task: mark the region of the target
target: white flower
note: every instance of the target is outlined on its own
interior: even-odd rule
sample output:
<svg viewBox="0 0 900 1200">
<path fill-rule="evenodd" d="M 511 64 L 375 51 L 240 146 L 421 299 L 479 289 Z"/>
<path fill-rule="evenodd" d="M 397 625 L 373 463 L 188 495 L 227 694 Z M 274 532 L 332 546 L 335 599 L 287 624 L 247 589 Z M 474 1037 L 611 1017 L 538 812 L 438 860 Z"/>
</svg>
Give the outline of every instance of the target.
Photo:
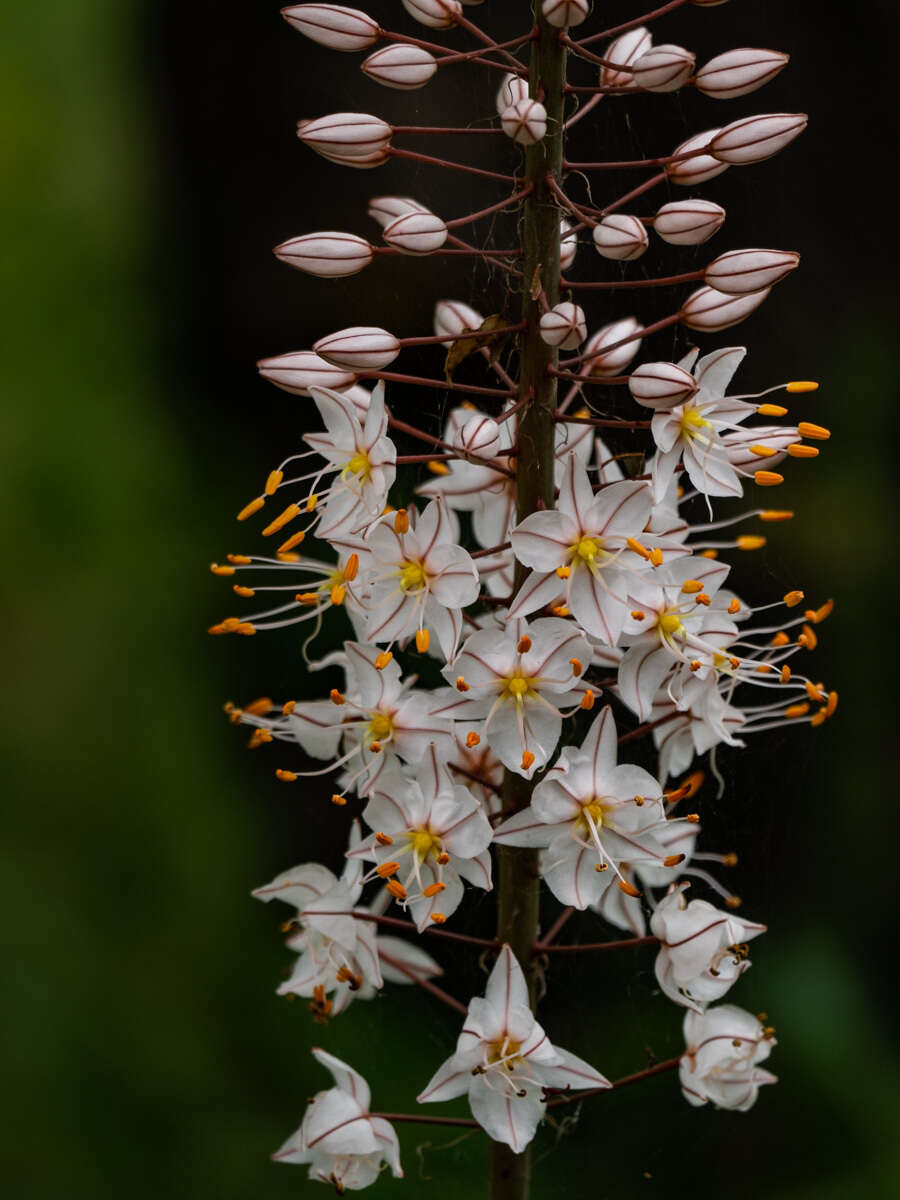
<svg viewBox="0 0 900 1200">
<path fill-rule="evenodd" d="M 688 903 L 684 895 L 689 883 L 683 883 L 672 890 L 658 905 L 650 921 L 651 932 L 662 942 L 655 964 L 656 977 L 665 994 L 676 1003 L 701 1012 L 711 1003 L 721 998 L 750 965 L 746 943 L 764 931 L 765 926 L 738 918 L 734 914 L 719 910 L 706 901 L 697 899 Z"/>
<path fill-rule="evenodd" d="M 381 773 L 362 816 L 374 834 L 361 845 L 348 853 L 351 858 L 366 858 L 378 864 L 371 874 L 387 881 L 387 891 L 408 908 L 420 932 L 434 921 L 441 923 L 458 907 L 463 895 L 462 878 L 489 891 L 491 887 L 491 860 L 487 849 L 493 832 L 480 804 L 465 788 L 455 784 L 440 761 L 434 744 L 429 746 L 413 780 L 395 771 Z"/>
<path fill-rule="evenodd" d="M 728 564 L 694 556 L 671 563 L 659 572 L 660 583 L 638 580 L 633 584 L 630 595 L 635 606 L 628 615 L 625 626 L 625 639 L 631 643 L 620 664 L 617 686 L 620 698 L 643 720 L 647 720 L 658 689 L 674 666 L 679 666 L 701 679 L 720 666 L 729 666 L 729 659 L 721 652 L 737 635 L 737 627 L 727 616 L 732 604 L 725 605 L 727 594 L 716 604 L 717 594 L 730 569 Z"/>
<path fill-rule="evenodd" d="M 643 863 L 669 865 L 669 857 L 655 835 L 667 825 L 660 784 L 642 768 L 629 764 L 617 765 L 617 733 L 611 710 L 607 705 L 594 722 L 581 748 L 565 747 L 558 762 L 534 790 L 531 804 L 504 822 L 493 834 L 497 844 L 546 847 L 541 872 L 559 902 L 581 909 L 598 902 L 609 887 L 615 885 L 633 897 L 638 891 L 622 874 L 622 866 Z"/>
<path fill-rule="evenodd" d="M 457 544 L 458 526 L 443 502 L 437 501 L 427 506 L 420 517 L 413 508 L 408 513 L 408 529 L 400 533 L 407 521 L 399 523 L 391 513 L 365 535 L 373 576 L 365 605 L 367 612 L 366 639 L 376 643 L 391 642 L 416 632 L 421 651 L 428 650 L 428 630 L 433 628 L 445 658 L 453 659 L 462 629 L 462 608 L 474 602 L 479 592 L 478 574 L 468 553 Z"/>
<path fill-rule="evenodd" d="M 589 688 L 578 682 L 590 660 L 590 647 L 575 625 L 555 618 L 543 618 L 528 626 L 524 621 L 514 622 L 502 635 L 486 629 L 469 636 L 455 662 L 442 672 L 456 686 L 439 695 L 432 711 L 432 717 L 484 721 L 484 735 L 489 738 L 492 749 L 508 769 L 529 778 L 549 761 L 560 737 L 563 709 L 577 707 Z"/>
<path fill-rule="evenodd" d="M 444 1101 L 467 1093 L 472 1114 L 493 1140 L 507 1144 L 516 1153 L 521 1153 L 533 1138 L 544 1111 L 543 1089 L 548 1088 L 590 1089 L 610 1087 L 609 1081 L 586 1062 L 551 1044 L 529 1008 L 528 991 L 523 973 L 509 946 L 504 946 L 490 975 L 484 997 L 472 998 L 455 1053 L 440 1067 L 418 1099 L 420 1103 Z"/>
<path fill-rule="evenodd" d="M 585 631 L 612 646 L 617 644 L 627 615 L 628 572 L 649 567 L 649 562 L 627 547 L 627 539 L 640 539 L 651 514 L 651 493 L 646 483 L 637 481 L 615 483 L 594 494 L 585 468 L 571 454 L 566 463 L 556 510 L 532 513 L 511 531 L 510 537 L 517 560 L 532 568 L 510 608 L 510 617 L 524 616 L 565 595 L 565 604 Z"/>
<path fill-rule="evenodd" d="M 342 533 L 357 532 L 381 513 L 396 473 L 396 451 L 393 443 L 387 436 L 387 416 L 384 405 L 383 383 L 374 389 L 369 402 L 364 424 L 360 422 L 354 403 L 342 394 L 326 388 L 314 387 L 311 391 L 327 432 L 304 435 L 304 441 L 330 462 L 330 467 L 320 472 L 319 479 L 330 470 L 338 473 L 331 486 L 317 526 L 318 536 L 328 539 Z M 318 502 L 313 482 L 307 506 L 314 508 Z"/>
<path fill-rule="evenodd" d="M 317 1061 L 331 1072 L 337 1086 L 319 1092 L 312 1098 L 299 1128 L 273 1156 L 275 1161 L 309 1165 L 309 1179 L 332 1185 L 339 1194 L 346 1190 L 360 1190 L 375 1182 L 385 1162 L 396 1179 L 403 1176 L 396 1133 L 388 1121 L 369 1115 L 370 1091 L 368 1084 L 353 1068 L 322 1049 L 313 1048 L 312 1052 Z"/>
<path fill-rule="evenodd" d="M 764 1028 L 758 1019 L 746 1011 L 732 1005 L 723 1005 L 701 1013 L 687 1011 L 683 1026 L 686 1049 L 680 1063 L 680 1081 L 684 1096 L 692 1106 L 700 1106 L 710 1101 L 718 1108 L 746 1111 L 755 1103 L 760 1085 L 777 1082 L 776 1077 L 757 1065 L 766 1059 L 775 1043 L 774 1032 L 771 1028 Z"/>
</svg>

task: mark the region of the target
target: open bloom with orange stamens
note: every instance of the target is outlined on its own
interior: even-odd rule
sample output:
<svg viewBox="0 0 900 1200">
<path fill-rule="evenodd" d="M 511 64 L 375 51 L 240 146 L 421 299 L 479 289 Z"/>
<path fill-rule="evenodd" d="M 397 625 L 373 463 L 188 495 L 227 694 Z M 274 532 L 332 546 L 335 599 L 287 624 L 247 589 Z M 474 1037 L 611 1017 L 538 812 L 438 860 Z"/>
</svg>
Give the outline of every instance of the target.
<svg viewBox="0 0 900 1200">
<path fill-rule="evenodd" d="M 374 643 L 392 642 L 416 633 L 422 650 L 427 650 L 430 640 L 425 632 L 433 629 L 445 661 L 453 660 L 462 630 L 462 608 L 474 602 L 479 592 L 478 574 L 470 556 L 457 542 L 459 534 L 457 521 L 444 503 L 437 501 L 426 506 L 421 515 L 410 508 L 406 532 L 399 532 L 393 514 L 389 514 L 375 525 L 366 535 L 370 572 L 366 602 L 366 639 Z"/>
<path fill-rule="evenodd" d="M 597 902 L 611 885 L 634 896 L 637 889 L 622 875 L 621 864 L 645 863 L 664 865 L 669 857 L 656 835 L 665 828 L 667 819 L 660 784 L 642 768 L 629 764 L 617 765 L 617 733 L 611 709 L 607 705 L 596 719 L 580 748 L 564 747 L 558 762 L 534 790 L 531 804 L 499 826 L 493 838 L 500 845 L 544 847 L 542 874 L 553 894 L 564 904 L 583 909 Z"/>
<path fill-rule="evenodd" d="M 652 569 L 649 554 L 642 555 L 629 548 L 628 541 L 639 541 L 652 513 L 651 488 L 643 481 L 626 481 L 609 484 L 595 496 L 585 469 L 571 454 L 564 467 L 557 508 L 528 516 L 510 532 L 513 550 L 518 560 L 533 569 L 510 606 L 510 617 L 522 617 L 554 601 L 562 594 L 568 607 L 585 632 L 615 646 L 625 624 L 630 573 Z M 676 552 L 685 553 L 680 545 L 672 543 Z"/>
<path fill-rule="evenodd" d="M 316 1046 L 312 1052 L 317 1061 L 331 1072 L 336 1086 L 316 1093 L 311 1099 L 299 1128 L 272 1157 L 277 1162 L 309 1165 L 309 1180 L 331 1184 L 339 1195 L 346 1190 L 359 1190 L 373 1184 L 386 1164 L 395 1178 L 403 1178 L 397 1135 L 388 1121 L 369 1114 L 371 1098 L 369 1086 L 363 1077 L 346 1063 Z"/>
<path fill-rule="evenodd" d="M 463 897 L 463 879 L 485 890 L 491 890 L 491 859 L 488 850 L 493 832 L 482 808 L 466 787 L 455 784 L 431 744 L 412 780 L 396 771 L 381 773 L 362 816 L 374 834 L 347 854 L 352 859 L 364 858 L 377 863 L 369 877 L 391 881 L 391 893 L 410 913 L 420 931 L 432 923 L 433 913 L 444 919 L 457 909 Z"/>
<path fill-rule="evenodd" d="M 521 1153 L 533 1138 L 544 1113 L 544 1089 L 585 1089 L 610 1087 L 608 1080 L 585 1061 L 551 1043 L 531 1012 L 524 974 L 508 944 L 503 946 L 488 980 L 485 996 L 472 999 L 454 1054 L 446 1060 L 417 1099 L 421 1103 L 445 1101 L 467 1093 L 472 1114 L 490 1137 L 509 1146 L 516 1153 Z"/>
<path fill-rule="evenodd" d="M 511 622 L 503 634 L 485 630 L 469 636 L 454 663 L 444 668 L 443 675 L 456 686 L 438 693 L 431 711 L 433 717 L 460 720 L 484 720 L 484 732 L 497 756 L 507 768 L 529 779 L 549 760 L 559 740 L 564 710 L 576 710 L 590 688 L 579 682 L 591 655 L 589 644 L 574 624 L 555 618 L 543 618 L 529 625 L 524 621 Z"/>
</svg>

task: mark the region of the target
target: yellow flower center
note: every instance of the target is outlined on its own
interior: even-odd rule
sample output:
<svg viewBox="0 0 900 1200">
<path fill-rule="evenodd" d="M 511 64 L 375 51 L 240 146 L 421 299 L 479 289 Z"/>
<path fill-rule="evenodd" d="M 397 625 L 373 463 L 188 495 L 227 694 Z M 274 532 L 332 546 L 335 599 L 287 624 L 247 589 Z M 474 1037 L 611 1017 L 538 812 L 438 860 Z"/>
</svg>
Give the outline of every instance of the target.
<svg viewBox="0 0 900 1200">
<path fill-rule="evenodd" d="M 508 1069 L 512 1070 L 518 1061 L 521 1043 L 508 1038 L 504 1037 L 491 1042 L 487 1048 L 487 1063 L 492 1064 L 505 1059 Z"/>
<path fill-rule="evenodd" d="M 517 675 L 510 678 L 506 681 L 505 690 L 518 702 L 531 690 L 533 681 L 529 678 L 521 675 Z"/>
<path fill-rule="evenodd" d="M 424 587 L 427 581 L 426 572 L 421 562 L 406 561 L 400 572 L 400 586 L 405 591 L 416 591 Z"/>
<path fill-rule="evenodd" d="M 389 737 L 393 731 L 393 722 L 391 716 L 387 713 L 375 712 L 369 721 L 368 730 L 371 740 L 378 741 L 382 741 Z"/>
<path fill-rule="evenodd" d="M 667 637 L 685 633 L 684 627 L 679 615 L 673 612 L 661 614 L 656 625 L 663 636 Z"/>
<path fill-rule="evenodd" d="M 428 828 L 422 828 L 412 832 L 408 835 L 411 848 L 414 854 L 420 861 L 424 861 L 432 852 L 439 854 L 441 850 L 441 839 Z"/>
<path fill-rule="evenodd" d="M 604 815 L 606 807 L 603 802 L 599 797 L 593 797 L 590 802 L 582 805 L 582 809 L 581 820 L 586 829 L 589 825 L 591 821 L 595 827 L 600 828 L 604 822 Z"/>
<path fill-rule="evenodd" d="M 582 536 L 570 549 L 573 561 L 579 559 L 591 566 L 598 557 L 605 557 L 605 553 L 602 549 L 602 538 Z"/>
<path fill-rule="evenodd" d="M 696 436 L 702 428 L 712 428 L 711 423 L 704 418 L 699 410 L 694 408 L 686 411 L 681 418 L 681 432 L 684 437 L 691 438 Z"/>
<path fill-rule="evenodd" d="M 367 478 L 370 472 L 370 463 L 368 455 L 365 451 L 357 451 L 347 463 L 344 468 L 344 475 L 351 474 L 358 476 L 363 479 Z"/>
</svg>

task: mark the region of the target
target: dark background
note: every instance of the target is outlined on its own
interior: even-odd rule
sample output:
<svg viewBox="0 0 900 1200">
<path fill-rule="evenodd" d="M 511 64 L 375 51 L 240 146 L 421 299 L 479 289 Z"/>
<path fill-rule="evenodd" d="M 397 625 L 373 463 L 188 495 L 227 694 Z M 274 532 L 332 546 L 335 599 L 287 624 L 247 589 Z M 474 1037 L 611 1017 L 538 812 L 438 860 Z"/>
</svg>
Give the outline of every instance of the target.
<svg viewBox="0 0 900 1200">
<path fill-rule="evenodd" d="M 290 864 L 320 856 L 337 866 L 344 825 L 331 807 L 274 782 L 272 751 L 250 755 L 219 713 L 223 700 L 296 696 L 321 684 L 304 678 L 294 635 L 208 640 L 203 629 L 228 610 L 227 584 L 204 573 L 208 560 L 258 545 L 232 518 L 308 424 L 310 404 L 257 381 L 253 362 L 352 323 L 380 323 L 402 335 L 429 333 L 432 303 L 445 294 L 499 312 L 503 288 L 478 269 L 383 261 L 355 280 L 317 283 L 277 263 L 269 248 L 289 235 L 329 226 L 375 237 L 364 200 L 377 192 L 410 193 L 450 218 L 494 201 L 494 186 L 395 163 L 365 175 L 329 165 L 295 142 L 297 117 L 353 108 L 408 122 L 461 124 L 493 112 L 494 77 L 460 66 L 419 94 L 381 90 L 358 73 L 356 60 L 305 43 L 261 0 L 145 4 L 51 0 L 3 11 L 0 44 L 0 153 L 3 163 L 0 311 L 6 651 L 4 890 L 2 1179 L 17 1198 L 193 1195 L 224 1200 L 316 1194 L 304 1171 L 267 1162 L 324 1079 L 306 1051 L 318 1039 L 369 1077 L 379 1107 L 402 1110 L 451 1048 L 459 1022 L 425 996 L 394 988 L 321 1030 L 272 991 L 286 962 L 273 913 L 249 901 L 248 890 Z M 701 341 L 704 348 L 746 341 L 752 349 L 739 381 L 749 389 L 792 377 L 823 381 L 801 412 L 835 431 L 816 463 L 794 463 L 774 503 L 798 509 L 793 524 L 768 527 L 770 548 L 737 564 L 739 590 L 765 599 L 799 585 L 817 602 L 834 593 L 838 609 L 822 631 L 818 675 L 840 690 L 843 704 L 827 727 L 776 734 L 720 759 L 730 787 L 720 803 L 709 784 L 701 797 L 706 846 L 741 852 L 732 882 L 751 916 L 770 925 L 731 1001 L 768 1013 L 780 1036 L 771 1064 L 781 1079 L 747 1116 L 687 1108 L 671 1075 L 587 1105 L 571 1137 L 544 1130 L 537 1141 L 535 1196 L 708 1195 L 829 1198 L 897 1195 L 898 1059 L 889 980 L 896 894 L 895 459 L 897 397 L 895 9 L 886 2 L 793 5 L 735 0 L 724 8 L 679 12 L 659 23 L 655 40 L 683 42 L 703 59 L 738 44 L 790 51 L 791 67 L 758 95 L 722 104 L 700 96 L 638 98 L 625 109 L 608 101 L 580 127 L 579 153 L 658 154 L 693 132 L 757 111 L 810 111 L 810 130 L 786 153 L 762 166 L 730 171 L 701 190 L 730 212 L 714 250 L 762 244 L 799 249 L 805 263 L 741 329 Z M 652 954 L 569 963 L 552 978 L 541 1021 L 559 1041 L 615 1077 L 680 1049 L 680 1013 L 653 992 Z M 403 1130 L 406 1184 L 378 1183 L 384 1194 L 478 1195 L 485 1140 Z M 517 31 L 525 5 L 495 2 L 467 13 L 493 32 Z M 477 961 L 445 955 L 448 988 L 464 998 L 482 988 Z M 450 140 L 428 149 L 472 162 L 512 148 Z M 690 269 L 692 254 L 664 257 L 655 245 L 638 270 Z M 367 9 L 403 32 L 418 32 L 395 2 Z M 631 310 L 598 299 L 586 305 L 592 327 Z M 408 395 L 437 429 L 445 397 Z M 482 929 L 487 910 L 471 899 L 457 927 Z M 669 331 L 649 345 L 662 358 L 689 343 Z M 672 310 L 672 295 L 639 301 L 643 319 Z M 629 18 L 638 7 L 619 1 L 604 11 L 605 25 Z M 598 935 L 587 917 L 572 925 L 572 938 Z M 580 277 L 596 262 L 582 249 Z"/>
</svg>

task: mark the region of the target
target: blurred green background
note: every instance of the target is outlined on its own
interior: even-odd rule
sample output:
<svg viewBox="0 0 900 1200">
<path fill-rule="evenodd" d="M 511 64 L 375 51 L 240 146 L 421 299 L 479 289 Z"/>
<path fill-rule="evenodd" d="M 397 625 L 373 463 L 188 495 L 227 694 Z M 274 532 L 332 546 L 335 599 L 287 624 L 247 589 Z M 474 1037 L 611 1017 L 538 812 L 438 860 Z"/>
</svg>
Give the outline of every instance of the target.
<svg viewBox="0 0 900 1200">
<path fill-rule="evenodd" d="M 372 317 L 370 288 L 341 283 L 326 293 L 272 261 L 268 247 L 293 232 L 347 222 L 330 214 L 376 190 L 406 190 L 399 172 L 376 182 L 312 160 L 292 140 L 294 118 L 353 105 L 337 99 L 344 57 L 324 60 L 259 0 L 191 4 L 44 0 L 0 15 L 0 299 L 6 666 L 2 1071 L 1 1178 L 15 1198 L 191 1196 L 222 1200 L 319 1194 L 303 1171 L 267 1161 L 325 1077 L 308 1063 L 311 1040 L 349 1058 L 372 1082 L 379 1107 L 402 1110 L 452 1046 L 458 1021 L 424 996 L 394 989 L 322 1030 L 272 992 L 285 962 L 274 914 L 249 901 L 249 889 L 291 863 L 323 855 L 335 866 L 343 832 L 318 828 L 323 809 L 274 783 L 271 758 L 249 755 L 220 716 L 223 700 L 303 692 L 295 639 L 207 640 L 203 629 L 223 613 L 223 587 L 203 566 L 236 545 L 232 516 L 302 428 L 301 404 L 255 381 L 254 357 L 302 346 L 325 330 Z M 735 211 L 805 252 L 805 269 L 746 327 L 755 355 L 751 384 L 811 375 L 824 381 L 810 415 L 836 430 L 818 464 L 796 464 L 778 501 L 799 510 L 743 578 L 777 593 L 795 585 L 839 601 L 820 648 L 821 675 L 842 693 L 840 713 L 824 730 L 777 735 L 728 764 L 729 794 L 705 797 L 713 845 L 742 852 L 736 882 L 749 915 L 771 925 L 733 1001 L 768 1012 L 780 1035 L 771 1065 L 781 1078 L 748 1116 L 689 1110 L 670 1075 L 586 1106 L 571 1137 L 544 1130 L 537 1145 L 535 1196 L 707 1195 L 786 1198 L 900 1195 L 898 1061 L 889 947 L 896 907 L 896 620 L 893 577 L 898 356 L 893 214 L 882 185 L 898 138 L 888 56 L 895 30 L 890 5 L 864 0 L 850 29 L 845 5 L 785 14 L 777 3 L 736 3 L 718 11 L 693 10 L 664 28 L 666 40 L 787 47 L 796 55 L 792 71 L 754 111 L 808 105 L 815 121 L 795 152 L 734 192 Z M 572 965 L 541 1011 L 548 1030 L 614 1078 L 679 1050 L 679 1013 L 652 992 L 652 956 Z M 379 1182 L 378 1194 L 480 1195 L 484 1141 L 403 1129 L 406 1183 Z M 426 333 L 435 284 L 419 263 L 389 277 L 384 301 L 404 332 Z M 480 989 L 479 964 L 450 955 L 448 987 L 463 997 Z M 349 92 L 361 108 L 386 109 L 357 72 Z M 400 26 L 400 5 L 368 5 Z M 610 20 L 636 11 L 618 3 Z"/>
</svg>

